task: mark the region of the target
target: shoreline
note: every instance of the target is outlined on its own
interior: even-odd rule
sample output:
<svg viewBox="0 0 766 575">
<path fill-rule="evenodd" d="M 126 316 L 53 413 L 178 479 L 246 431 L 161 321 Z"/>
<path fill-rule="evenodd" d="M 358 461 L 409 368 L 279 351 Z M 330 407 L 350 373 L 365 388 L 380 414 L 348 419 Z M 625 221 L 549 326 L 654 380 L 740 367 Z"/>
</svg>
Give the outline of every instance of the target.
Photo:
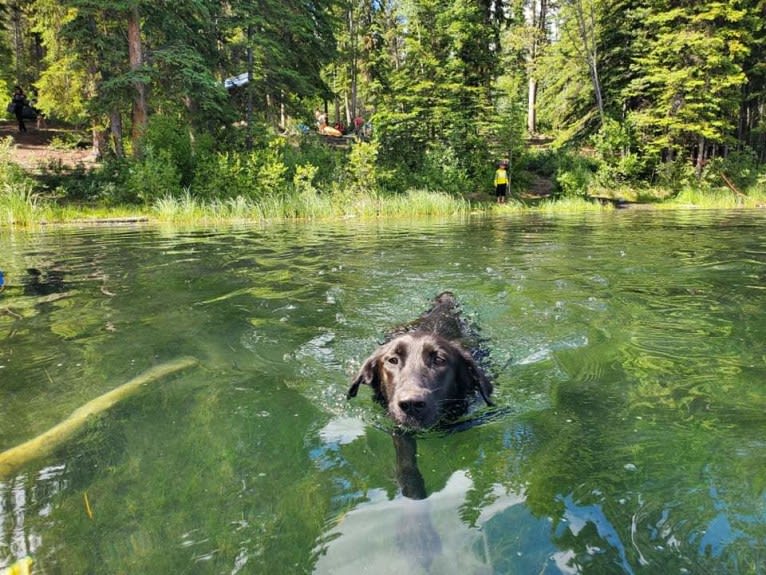
<svg viewBox="0 0 766 575">
<path fill-rule="evenodd" d="M 318 217 L 255 217 L 235 216 L 227 217 L 199 214 L 195 217 L 165 217 L 161 215 L 139 214 L 124 216 L 87 217 L 82 214 L 73 214 L 72 218 L 29 220 L 25 222 L 0 222 L 0 231 L 6 229 L 32 229 L 36 227 L 50 228 L 72 226 L 97 227 L 144 225 L 160 225 L 195 226 L 256 224 L 313 223 L 338 223 L 345 222 L 398 221 L 413 219 L 424 219 L 466 217 L 504 217 L 521 214 L 549 214 L 572 215 L 590 213 L 604 213 L 646 211 L 749 211 L 766 209 L 766 204 L 732 206 L 728 205 L 662 204 L 640 203 L 615 206 L 583 201 L 580 206 L 558 205 L 554 202 L 543 206 L 528 206 L 509 204 L 500 208 L 488 203 L 487 207 L 477 209 L 474 205 L 470 209 L 440 213 L 416 213 L 379 214 L 374 216 L 360 215 L 329 215 Z"/>
</svg>

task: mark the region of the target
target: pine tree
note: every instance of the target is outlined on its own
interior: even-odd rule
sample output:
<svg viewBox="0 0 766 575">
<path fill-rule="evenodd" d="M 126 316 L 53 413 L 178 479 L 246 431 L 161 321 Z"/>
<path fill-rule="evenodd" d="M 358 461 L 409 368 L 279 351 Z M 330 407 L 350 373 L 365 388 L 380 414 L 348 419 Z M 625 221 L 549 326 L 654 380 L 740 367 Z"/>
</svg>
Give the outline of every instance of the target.
<svg viewBox="0 0 766 575">
<path fill-rule="evenodd" d="M 380 125 L 383 156 L 414 169 L 423 164 L 428 148 L 439 148 L 458 158 L 468 172 L 475 173 L 486 160 L 489 128 L 493 125 L 493 85 L 500 72 L 500 30 L 506 18 L 501 5 L 474 0 L 412 0 L 401 4 L 401 42 L 392 53 L 396 55 L 387 83 L 388 90 L 380 99 L 376 117 Z"/>
<path fill-rule="evenodd" d="M 748 0 L 741 3 L 747 11 L 747 15 L 743 22 L 745 29 L 749 31 L 748 54 L 743 63 L 743 69 L 747 77 L 747 82 L 742 85 L 741 102 L 737 135 L 740 146 L 748 146 L 756 151 L 760 162 L 766 162 L 766 93 L 766 19 L 764 15 L 766 4 L 761 0 Z"/>
<path fill-rule="evenodd" d="M 735 132 L 741 87 L 746 80 L 742 65 L 748 53 L 748 32 L 744 25 L 746 12 L 739 7 L 739 2 L 664 2 L 657 3 L 646 19 L 647 42 L 645 55 L 635 59 L 639 74 L 632 82 L 630 96 L 642 101 L 635 116 L 639 126 L 648 134 L 649 148 L 672 159 L 685 151 L 695 156 L 698 174 L 708 156 L 709 144 L 722 144 L 730 140 Z"/>
</svg>

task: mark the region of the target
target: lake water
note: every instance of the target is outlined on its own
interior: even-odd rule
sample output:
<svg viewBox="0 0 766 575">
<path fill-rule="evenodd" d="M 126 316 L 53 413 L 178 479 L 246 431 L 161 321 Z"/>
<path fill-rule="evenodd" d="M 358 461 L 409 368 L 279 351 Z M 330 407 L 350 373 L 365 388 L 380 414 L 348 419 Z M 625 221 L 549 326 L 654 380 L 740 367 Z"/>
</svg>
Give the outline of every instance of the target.
<svg viewBox="0 0 766 575">
<path fill-rule="evenodd" d="M 0 230 L 0 266 L 6 282 L 0 297 L 0 453 L 49 430 L 81 406 L 155 366 L 188 356 L 199 364 L 155 380 L 87 424 L 48 455 L 32 459 L 0 476 L 0 569 L 28 556 L 43 574 L 344 574 L 765 573 L 766 557 L 766 214 L 762 211 L 617 211 L 570 217 L 534 215 L 437 221 L 319 224 L 187 230 L 161 227 L 53 228 L 27 232 Z M 480 406 L 458 430 L 427 431 L 416 436 L 417 462 L 427 497 L 416 501 L 401 494 L 392 426 L 365 388 L 350 402 L 344 398 L 351 377 L 388 328 L 418 316 L 441 290 L 451 290 L 486 339 L 496 387 L 496 410 Z"/>
</svg>

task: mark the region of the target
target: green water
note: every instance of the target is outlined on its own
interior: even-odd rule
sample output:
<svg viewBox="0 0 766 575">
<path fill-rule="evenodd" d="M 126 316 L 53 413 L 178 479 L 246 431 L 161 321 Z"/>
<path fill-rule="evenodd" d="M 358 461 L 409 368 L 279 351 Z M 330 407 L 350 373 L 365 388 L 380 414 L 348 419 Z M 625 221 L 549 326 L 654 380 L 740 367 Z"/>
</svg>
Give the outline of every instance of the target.
<svg viewBox="0 0 766 575">
<path fill-rule="evenodd" d="M 33 460 L 0 480 L 0 569 L 27 555 L 41 574 L 341 574 L 766 573 L 766 214 L 762 212 L 621 212 L 567 217 L 517 216 L 501 219 L 180 230 L 150 227 L 56 228 L 33 232 L 0 230 L 0 267 L 7 283 L 0 297 L 0 452 L 48 430 L 80 406 L 155 365 L 183 356 L 197 357 L 200 365 L 154 382 L 87 425 L 47 457 Z M 417 437 L 418 463 L 429 498 L 417 502 L 400 494 L 390 425 L 365 388 L 352 403 L 344 400 L 349 379 L 388 328 L 419 315 L 434 294 L 449 288 L 489 342 L 498 411 L 479 410 L 464 431 L 424 433 Z M 28 268 L 42 272 L 34 286 Z"/>
</svg>

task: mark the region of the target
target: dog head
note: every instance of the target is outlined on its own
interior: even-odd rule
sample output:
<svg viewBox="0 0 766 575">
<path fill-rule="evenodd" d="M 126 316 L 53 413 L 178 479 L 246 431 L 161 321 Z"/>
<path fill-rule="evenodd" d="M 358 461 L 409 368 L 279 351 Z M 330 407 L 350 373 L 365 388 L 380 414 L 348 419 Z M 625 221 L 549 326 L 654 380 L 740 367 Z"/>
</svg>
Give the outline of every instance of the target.
<svg viewBox="0 0 766 575">
<path fill-rule="evenodd" d="M 356 396 L 359 386 L 363 384 L 371 386 L 377 400 L 386 406 L 389 414 L 398 424 L 414 428 L 428 428 L 446 417 L 454 417 L 465 412 L 472 393 L 477 390 L 487 403 L 491 404 L 488 398 L 492 391 L 491 383 L 469 354 L 457 343 L 429 332 L 414 332 L 400 335 L 378 348 L 364 363 L 348 391 L 348 398 Z"/>
</svg>

